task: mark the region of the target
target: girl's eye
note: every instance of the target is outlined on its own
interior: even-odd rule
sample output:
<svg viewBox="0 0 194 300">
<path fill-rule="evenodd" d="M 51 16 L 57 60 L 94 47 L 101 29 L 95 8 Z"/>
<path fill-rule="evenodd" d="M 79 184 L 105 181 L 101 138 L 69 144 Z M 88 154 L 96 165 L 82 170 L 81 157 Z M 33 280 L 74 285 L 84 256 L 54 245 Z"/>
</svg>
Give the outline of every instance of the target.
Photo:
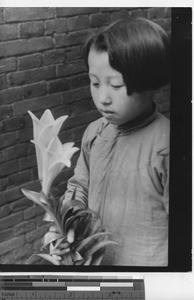
<svg viewBox="0 0 194 300">
<path fill-rule="evenodd" d="M 122 85 L 112 85 L 114 84 L 110 85 L 115 89 L 119 89 L 120 88 L 124 86 Z"/>
<path fill-rule="evenodd" d="M 98 86 L 99 88 L 99 83 L 92 83 L 91 81 L 91 85 L 97 88 Z"/>
</svg>

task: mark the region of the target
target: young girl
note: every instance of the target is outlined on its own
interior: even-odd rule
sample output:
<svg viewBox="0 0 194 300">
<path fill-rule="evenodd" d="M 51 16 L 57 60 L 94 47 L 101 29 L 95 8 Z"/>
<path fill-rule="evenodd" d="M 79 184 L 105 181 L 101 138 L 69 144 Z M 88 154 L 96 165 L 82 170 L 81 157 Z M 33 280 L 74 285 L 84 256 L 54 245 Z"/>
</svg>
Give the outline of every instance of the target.
<svg viewBox="0 0 194 300">
<path fill-rule="evenodd" d="M 75 198 L 80 201 L 86 206 L 98 212 L 102 219 L 104 227 L 112 233 L 112 239 L 118 242 L 118 246 L 107 246 L 102 264 L 107 265 L 150 266 L 168 266 L 168 222 L 169 180 L 169 120 L 158 112 L 156 106 L 153 102 L 153 91 L 167 84 L 169 79 L 169 58 L 168 51 L 169 47 L 167 35 L 160 26 L 144 18 L 120 20 L 90 37 L 85 46 L 85 52 L 91 84 L 90 85 L 93 100 L 102 117 L 89 125 L 83 136 L 81 151 L 77 164 L 74 175 L 69 181 L 64 201 L 71 199 L 73 193 L 76 189 Z M 68 238 L 73 241 L 73 234 Z"/>
</svg>

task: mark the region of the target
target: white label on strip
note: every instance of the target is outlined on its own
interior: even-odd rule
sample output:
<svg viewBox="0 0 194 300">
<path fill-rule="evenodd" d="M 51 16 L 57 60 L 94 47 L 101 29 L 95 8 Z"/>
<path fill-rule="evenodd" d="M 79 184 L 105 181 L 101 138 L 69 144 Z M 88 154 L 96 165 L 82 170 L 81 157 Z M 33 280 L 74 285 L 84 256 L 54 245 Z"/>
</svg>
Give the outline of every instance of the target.
<svg viewBox="0 0 194 300">
<path fill-rule="evenodd" d="M 67 286 L 67 291 L 100 291 L 100 286 Z"/>
<path fill-rule="evenodd" d="M 102 287 L 108 287 L 110 286 L 113 287 L 111 286 L 116 287 L 133 287 L 133 282 L 101 282 L 100 285 Z"/>
</svg>

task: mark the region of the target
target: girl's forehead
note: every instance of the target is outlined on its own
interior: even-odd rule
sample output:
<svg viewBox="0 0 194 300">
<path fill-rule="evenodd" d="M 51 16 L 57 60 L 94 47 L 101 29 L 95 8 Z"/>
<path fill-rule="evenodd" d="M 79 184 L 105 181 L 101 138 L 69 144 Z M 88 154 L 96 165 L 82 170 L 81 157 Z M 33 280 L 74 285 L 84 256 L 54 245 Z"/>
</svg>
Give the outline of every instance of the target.
<svg viewBox="0 0 194 300">
<path fill-rule="evenodd" d="M 98 73 L 102 73 L 104 76 L 113 77 L 119 78 L 122 77 L 122 74 L 116 70 L 112 68 L 109 62 L 109 59 L 108 52 L 104 51 L 98 51 L 94 49 L 91 49 L 89 53 L 88 58 L 89 73 L 92 77 L 92 75 L 96 75 Z"/>
</svg>

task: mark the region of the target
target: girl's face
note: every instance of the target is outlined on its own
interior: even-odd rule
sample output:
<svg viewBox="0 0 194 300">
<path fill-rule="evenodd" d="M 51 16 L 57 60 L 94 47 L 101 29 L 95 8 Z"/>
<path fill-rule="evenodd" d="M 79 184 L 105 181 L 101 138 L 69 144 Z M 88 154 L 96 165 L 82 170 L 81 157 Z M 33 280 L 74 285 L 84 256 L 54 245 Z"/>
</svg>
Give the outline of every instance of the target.
<svg viewBox="0 0 194 300">
<path fill-rule="evenodd" d="M 89 53 L 88 59 L 90 83 L 90 87 L 93 100 L 98 110 L 108 121 L 108 122 L 116 125 L 120 125 L 132 120 L 137 117 L 146 113 L 151 109 L 152 105 L 152 100 L 147 93 L 137 94 L 139 93 L 134 93 L 130 96 L 128 96 L 126 86 L 123 80 L 122 74 L 111 67 L 109 63 L 109 58 L 107 52 L 99 52 L 92 48 Z"/>
</svg>

